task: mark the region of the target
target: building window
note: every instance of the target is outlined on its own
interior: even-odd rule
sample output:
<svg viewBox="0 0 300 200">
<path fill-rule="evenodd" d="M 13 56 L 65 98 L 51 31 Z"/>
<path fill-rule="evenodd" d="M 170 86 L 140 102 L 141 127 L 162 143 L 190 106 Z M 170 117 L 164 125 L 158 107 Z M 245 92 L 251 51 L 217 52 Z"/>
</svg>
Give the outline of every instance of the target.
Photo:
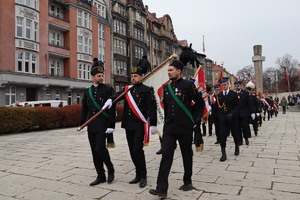
<svg viewBox="0 0 300 200">
<path fill-rule="evenodd" d="M 114 32 L 117 33 L 121 34 L 122 35 L 126 36 L 126 23 L 122 22 L 118 20 L 114 20 L 113 23 L 114 21 Z"/>
<path fill-rule="evenodd" d="M 36 21 L 25 17 L 17 16 L 16 19 L 16 37 L 21 38 L 25 38 L 29 40 L 38 41 L 38 22 Z"/>
<path fill-rule="evenodd" d="M 49 72 L 51 76 L 63 76 L 63 60 L 60 59 L 50 58 L 49 63 L 49 68 L 50 72 Z"/>
<path fill-rule="evenodd" d="M 144 56 L 144 52 L 143 48 L 136 46 L 135 47 L 135 58 L 142 59 L 143 54 Z"/>
<path fill-rule="evenodd" d="M 69 92 L 68 95 L 68 105 L 72 105 L 72 92 Z"/>
<path fill-rule="evenodd" d="M 106 18 L 106 6 L 98 1 L 96 0 L 94 0 L 94 5 L 97 9 L 97 11 L 98 15 L 104 18 Z"/>
<path fill-rule="evenodd" d="M 88 29 L 91 29 L 91 14 L 88 14 L 90 13 L 84 11 L 78 10 L 77 15 L 77 25 Z"/>
<path fill-rule="evenodd" d="M 90 73 L 91 65 L 84 63 L 79 63 L 78 66 L 78 79 L 89 80 L 90 80 Z"/>
<path fill-rule="evenodd" d="M 140 22 L 141 22 L 141 13 L 138 11 L 136 11 L 136 20 Z"/>
<path fill-rule="evenodd" d="M 56 31 L 52 30 L 50 30 L 49 33 L 49 43 L 52 45 L 62 47 L 63 45 L 63 32 Z"/>
<path fill-rule="evenodd" d="M 100 24 L 99 22 L 98 27 L 98 48 L 99 56 L 98 56 L 100 60 L 104 61 L 105 59 L 105 41 L 104 32 L 104 28 L 103 24 Z"/>
<path fill-rule="evenodd" d="M 78 36 L 78 44 L 77 42 L 78 48 L 78 52 L 82 53 L 89 54 L 91 55 L 92 51 L 91 52 L 92 46 L 91 48 L 92 43 L 91 39 L 87 37 L 83 36 Z"/>
<path fill-rule="evenodd" d="M 80 94 L 77 94 L 76 98 L 77 102 L 77 104 L 80 104 Z"/>
<path fill-rule="evenodd" d="M 127 63 L 123 61 L 115 60 L 114 61 L 114 74 L 122 75 L 127 76 Z"/>
<path fill-rule="evenodd" d="M 127 55 L 127 51 L 126 42 L 121 40 L 115 39 L 113 41 L 113 51 L 114 53 L 126 56 Z"/>
<path fill-rule="evenodd" d="M 160 50 L 160 43 L 158 39 L 154 39 L 154 49 L 159 50 Z"/>
<path fill-rule="evenodd" d="M 39 10 L 39 1 L 37 0 L 15 0 L 16 3 L 19 4 L 29 7 L 30 7 L 36 10 Z"/>
<path fill-rule="evenodd" d="M 55 92 L 55 100 L 60 100 L 60 95 L 61 97 L 60 93 L 60 89 L 56 89 Z"/>
<path fill-rule="evenodd" d="M 10 105 L 16 102 L 16 87 L 14 86 L 7 86 L 5 90 L 5 105 L 9 106 Z"/>
<path fill-rule="evenodd" d="M 49 7 L 49 15 L 60 19 L 63 19 L 63 12 L 62 7 L 58 6 L 59 5 L 50 4 Z"/>
<path fill-rule="evenodd" d="M 31 73 L 36 74 L 37 72 L 37 67 L 38 59 L 37 55 L 30 52 L 18 51 L 16 56 L 17 58 L 17 71 L 20 72 Z"/>
<path fill-rule="evenodd" d="M 138 40 L 143 41 L 144 39 L 144 31 L 138 28 L 135 28 L 134 31 L 134 37 Z"/>
<path fill-rule="evenodd" d="M 125 14 L 125 10 L 124 6 L 119 4 L 119 13 L 123 16 L 125 16 L 126 12 Z"/>
</svg>

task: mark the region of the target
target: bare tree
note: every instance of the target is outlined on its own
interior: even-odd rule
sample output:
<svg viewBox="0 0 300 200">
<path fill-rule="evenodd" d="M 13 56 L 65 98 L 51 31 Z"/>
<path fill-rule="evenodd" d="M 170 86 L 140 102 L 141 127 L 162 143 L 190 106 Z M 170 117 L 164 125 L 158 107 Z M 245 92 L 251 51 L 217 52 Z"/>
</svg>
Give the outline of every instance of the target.
<svg viewBox="0 0 300 200">
<path fill-rule="evenodd" d="M 237 72 L 236 76 L 239 77 L 240 81 L 242 81 L 244 83 L 250 81 L 252 77 L 253 79 L 254 75 L 254 67 L 250 65 L 248 66 L 246 66 L 242 68 L 242 69 Z"/>
<path fill-rule="evenodd" d="M 263 74 L 263 84 L 264 90 L 265 92 L 269 92 L 272 93 L 277 91 L 276 76 L 276 69 L 274 68 L 268 68 Z"/>
<path fill-rule="evenodd" d="M 277 59 L 276 63 L 278 67 L 278 87 L 279 87 L 281 91 L 293 91 L 298 90 L 300 89 L 299 70 L 299 64 L 298 60 L 292 58 L 292 56 L 288 54 L 287 54 L 282 57 L 278 58 Z"/>
</svg>

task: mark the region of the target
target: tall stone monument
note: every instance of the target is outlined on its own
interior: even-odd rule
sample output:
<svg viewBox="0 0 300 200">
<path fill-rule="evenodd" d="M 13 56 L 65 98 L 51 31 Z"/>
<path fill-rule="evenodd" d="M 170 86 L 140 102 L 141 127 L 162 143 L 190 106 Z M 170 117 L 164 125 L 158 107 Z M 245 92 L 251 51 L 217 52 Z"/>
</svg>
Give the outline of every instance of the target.
<svg viewBox="0 0 300 200">
<path fill-rule="evenodd" d="M 262 46 L 260 45 L 255 45 L 254 47 L 253 45 L 254 55 L 252 58 L 252 60 L 254 63 L 255 79 L 256 91 L 264 92 L 263 89 L 263 61 L 265 61 L 265 57 L 263 56 L 262 55 Z"/>
</svg>

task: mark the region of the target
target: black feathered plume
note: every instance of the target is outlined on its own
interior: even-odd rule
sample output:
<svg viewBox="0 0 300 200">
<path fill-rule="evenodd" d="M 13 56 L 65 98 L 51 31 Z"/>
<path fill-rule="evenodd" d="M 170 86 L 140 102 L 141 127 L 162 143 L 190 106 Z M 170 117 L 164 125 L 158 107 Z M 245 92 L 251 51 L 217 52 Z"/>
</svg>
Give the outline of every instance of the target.
<svg viewBox="0 0 300 200">
<path fill-rule="evenodd" d="M 139 66 L 142 70 L 143 74 L 147 74 L 146 73 L 151 70 L 151 66 L 149 61 L 148 60 L 146 55 L 144 55 L 137 65 L 138 68 Z"/>
<path fill-rule="evenodd" d="M 179 57 L 180 61 L 185 65 L 188 63 L 190 63 L 193 67 L 198 68 L 200 64 L 200 62 L 198 60 L 195 52 L 192 48 L 192 44 L 191 43 L 189 47 L 184 47 L 183 46 L 182 51 Z"/>
</svg>

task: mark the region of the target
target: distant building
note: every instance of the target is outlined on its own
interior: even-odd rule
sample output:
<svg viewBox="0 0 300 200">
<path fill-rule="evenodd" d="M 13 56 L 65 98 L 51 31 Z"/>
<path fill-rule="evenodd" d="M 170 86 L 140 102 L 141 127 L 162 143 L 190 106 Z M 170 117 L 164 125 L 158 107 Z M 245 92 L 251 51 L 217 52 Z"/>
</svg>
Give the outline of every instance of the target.
<svg viewBox="0 0 300 200">
<path fill-rule="evenodd" d="M 232 74 L 227 71 L 226 68 L 225 68 L 221 65 L 216 64 L 216 62 L 213 62 L 212 65 L 212 77 L 213 85 L 218 83 L 218 79 L 220 75 L 220 73 L 222 73 L 222 77 L 228 77 L 230 81 L 231 87 L 231 89 L 233 89 L 233 85 L 236 80 L 237 82 L 237 78 Z"/>
<path fill-rule="evenodd" d="M 110 42 L 110 35 L 109 12 L 110 8 L 109 1 L 97 0 L 89 1 L 83 0 L 10 0 L 8 1 L 0 1 L 0 106 L 10 105 L 16 101 L 55 100 L 67 100 L 68 104 L 80 103 L 84 89 L 91 85 L 90 72 L 93 58 L 97 57 L 105 62 L 106 69 L 105 74 L 105 82 L 111 83 L 110 61 L 111 55 Z"/>
</svg>

